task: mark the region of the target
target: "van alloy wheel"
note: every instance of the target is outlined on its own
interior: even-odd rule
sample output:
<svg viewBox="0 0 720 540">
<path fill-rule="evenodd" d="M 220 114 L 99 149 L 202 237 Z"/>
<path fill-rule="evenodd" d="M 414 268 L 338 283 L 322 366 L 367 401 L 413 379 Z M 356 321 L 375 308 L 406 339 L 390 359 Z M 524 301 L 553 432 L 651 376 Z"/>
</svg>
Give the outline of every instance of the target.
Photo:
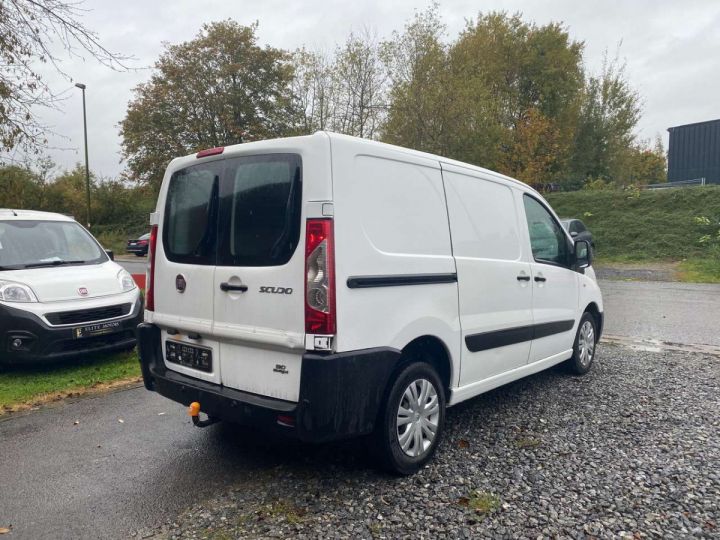
<svg viewBox="0 0 720 540">
<path fill-rule="evenodd" d="M 595 346 L 595 335 L 593 326 L 590 321 L 584 321 L 580 330 L 578 342 L 580 362 L 583 366 L 587 366 L 592 362 Z"/>
<path fill-rule="evenodd" d="M 440 406 L 437 391 L 431 382 L 426 379 L 419 379 L 411 382 L 404 392 L 397 411 L 396 421 L 398 442 L 404 453 L 412 457 L 419 457 L 431 447 L 437 432 L 440 413 Z"/>
</svg>

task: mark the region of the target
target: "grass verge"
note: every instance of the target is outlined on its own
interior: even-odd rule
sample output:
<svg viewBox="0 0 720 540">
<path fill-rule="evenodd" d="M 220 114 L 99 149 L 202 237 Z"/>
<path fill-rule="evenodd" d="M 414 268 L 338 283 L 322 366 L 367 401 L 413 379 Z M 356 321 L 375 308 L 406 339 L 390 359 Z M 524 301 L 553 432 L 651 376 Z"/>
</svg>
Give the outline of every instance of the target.
<svg viewBox="0 0 720 540">
<path fill-rule="evenodd" d="M 138 381 L 140 376 L 139 362 L 135 352 L 113 355 L 103 359 L 93 359 L 65 362 L 60 364 L 21 368 L 15 367 L 0 371 L 0 416 L 7 413 L 28 409 L 67 397 L 102 391 L 128 383 Z"/>
<path fill-rule="evenodd" d="M 680 263 L 679 267 L 678 276 L 680 280 L 685 282 L 708 283 L 720 283 L 720 261 L 713 259 L 688 259 Z"/>
</svg>

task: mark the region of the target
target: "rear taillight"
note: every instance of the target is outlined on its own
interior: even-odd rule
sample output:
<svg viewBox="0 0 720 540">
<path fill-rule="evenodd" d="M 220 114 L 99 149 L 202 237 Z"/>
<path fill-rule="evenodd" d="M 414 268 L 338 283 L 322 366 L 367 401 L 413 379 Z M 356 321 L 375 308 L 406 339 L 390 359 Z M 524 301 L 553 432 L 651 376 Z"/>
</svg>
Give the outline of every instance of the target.
<svg viewBox="0 0 720 540">
<path fill-rule="evenodd" d="M 149 260 L 148 274 L 146 278 L 145 306 L 147 310 L 154 311 L 154 287 L 155 265 L 155 259 L 157 242 L 158 226 L 154 224 L 151 229 L 150 238 L 150 243 L 148 252 Z"/>
<path fill-rule="evenodd" d="M 306 260 L 305 315 L 306 334 L 336 334 L 334 248 L 332 219 L 308 219 L 306 227 Z"/>
<path fill-rule="evenodd" d="M 137 242 L 137 244 L 143 246 L 148 244 L 148 241 L 146 240 L 141 240 Z"/>
</svg>

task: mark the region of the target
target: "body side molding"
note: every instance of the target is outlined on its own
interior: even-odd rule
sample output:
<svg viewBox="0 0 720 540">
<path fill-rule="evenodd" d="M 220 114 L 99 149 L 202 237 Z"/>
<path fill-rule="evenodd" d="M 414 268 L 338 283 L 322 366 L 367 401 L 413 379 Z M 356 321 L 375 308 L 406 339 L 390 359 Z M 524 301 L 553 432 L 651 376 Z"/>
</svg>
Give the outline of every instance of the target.
<svg viewBox="0 0 720 540">
<path fill-rule="evenodd" d="M 465 336 L 465 343 L 468 349 L 472 352 L 478 352 L 499 347 L 505 346 L 541 338 L 568 331 L 574 327 L 575 321 L 571 320 L 564 320 L 499 330 L 469 335 Z"/>
<path fill-rule="evenodd" d="M 443 273 L 441 274 L 406 274 L 388 275 L 366 276 L 352 276 L 347 279 L 347 286 L 352 289 L 359 288 L 388 287 L 397 286 L 420 285 L 432 284 L 453 283 L 457 282 L 457 273 Z"/>
</svg>

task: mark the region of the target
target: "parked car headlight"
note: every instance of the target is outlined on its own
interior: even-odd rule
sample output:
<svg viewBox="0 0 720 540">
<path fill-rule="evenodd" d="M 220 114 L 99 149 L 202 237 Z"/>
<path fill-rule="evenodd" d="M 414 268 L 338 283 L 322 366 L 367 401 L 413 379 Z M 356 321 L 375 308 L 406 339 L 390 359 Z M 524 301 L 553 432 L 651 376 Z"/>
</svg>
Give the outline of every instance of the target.
<svg viewBox="0 0 720 540">
<path fill-rule="evenodd" d="M 125 270 L 123 269 L 117 274 L 117 278 L 124 292 L 132 290 L 136 288 L 136 284 L 134 280 L 130 274 Z"/>
<path fill-rule="evenodd" d="M 19 283 L 11 282 L 0 280 L 0 300 L 8 302 L 29 303 L 38 302 L 37 297 L 29 286 Z"/>
</svg>

